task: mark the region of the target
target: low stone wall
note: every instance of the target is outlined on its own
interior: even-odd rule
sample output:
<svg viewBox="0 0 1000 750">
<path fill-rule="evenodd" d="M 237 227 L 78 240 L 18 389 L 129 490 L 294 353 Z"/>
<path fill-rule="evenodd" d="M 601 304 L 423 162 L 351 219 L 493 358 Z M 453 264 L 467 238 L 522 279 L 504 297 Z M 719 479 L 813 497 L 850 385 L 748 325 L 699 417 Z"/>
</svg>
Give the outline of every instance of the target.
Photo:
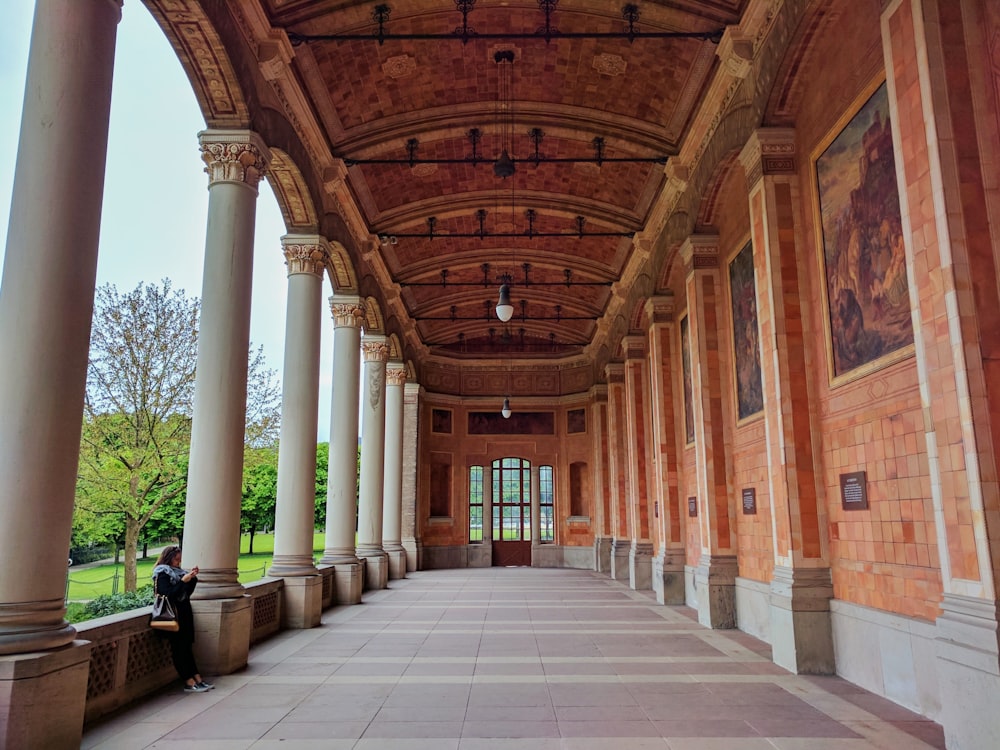
<svg viewBox="0 0 1000 750">
<path fill-rule="evenodd" d="M 547 568 L 567 568 L 589 570 L 595 570 L 595 551 L 593 546 L 566 546 L 547 544 L 543 544 L 532 547 L 532 566 Z"/>
<path fill-rule="evenodd" d="M 78 638 L 92 643 L 84 723 L 89 723 L 123 706 L 158 690 L 178 679 L 172 664 L 168 639 L 149 628 L 150 606 L 76 624 Z M 252 617 L 251 646 L 273 635 L 281 629 L 283 579 L 271 578 L 244 585 L 251 600 Z M 333 565 L 320 569 L 323 576 L 323 609 L 334 605 Z"/>
<path fill-rule="evenodd" d="M 178 678 L 172 664 L 167 638 L 149 628 L 150 607 L 87 621 L 76 625 L 79 639 L 90 641 L 92 645 L 85 715 L 85 722 L 89 722 L 139 698 L 157 690 Z"/>
</svg>

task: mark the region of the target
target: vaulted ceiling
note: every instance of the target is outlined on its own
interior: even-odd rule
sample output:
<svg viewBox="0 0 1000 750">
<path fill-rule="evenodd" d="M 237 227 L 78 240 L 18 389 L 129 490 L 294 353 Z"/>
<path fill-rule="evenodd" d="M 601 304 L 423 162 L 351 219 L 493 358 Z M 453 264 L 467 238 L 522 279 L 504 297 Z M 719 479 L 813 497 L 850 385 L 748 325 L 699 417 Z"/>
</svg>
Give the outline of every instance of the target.
<svg viewBox="0 0 1000 750">
<path fill-rule="evenodd" d="M 344 0 L 147 0 L 190 71 L 210 126 L 250 126 L 280 146 L 282 128 L 291 131 L 272 182 L 285 202 L 315 203 L 299 222 L 324 230 L 323 213 L 336 213 L 344 230 L 341 238 L 362 294 L 375 294 L 415 362 L 490 364 L 514 358 L 562 363 L 591 360 L 611 325 L 612 301 L 643 239 L 649 252 L 651 222 L 664 223 L 660 201 L 672 161 L 689 142 L 696 119 L 706 123 L 705 101 L 720 63 L 718 52 L 725 28 L 740 24 L 750 0 L 661 0 L 628 6 L 614 0 L 402 0 L 379 4 Z M 498 287 L 509 276 L 514 317 L 502 324 L 494 313 Z M 514 166 L 511 176 L 497 176 L 494 164 L 506 146 Z M 233 104 L 224 112 L 218 83 L 205 79 L 214 64 Z M 286 204 L 290 228 L 297 222 Z M 287 121 L 277 127 L 274 111 Z"/>
</svg>

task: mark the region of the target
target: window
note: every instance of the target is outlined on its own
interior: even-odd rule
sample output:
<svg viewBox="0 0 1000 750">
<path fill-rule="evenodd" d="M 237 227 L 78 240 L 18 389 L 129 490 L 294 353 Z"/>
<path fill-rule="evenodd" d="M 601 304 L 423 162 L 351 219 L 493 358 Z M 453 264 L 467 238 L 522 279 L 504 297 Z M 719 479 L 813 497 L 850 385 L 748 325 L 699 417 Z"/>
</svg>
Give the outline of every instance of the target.
<svg viewBox="0 0 1000 750">
<path fill-rule="evenodd" d="M 469 543 L 481 543 L 483 539 L 483 466 L 472 466 L 469 470 Z"/>
<path fill-rule="evenodd" d="M 492 537 L 494 541 L 531 541 L 530 488 L 530 464 L 527 460 L 515 458 L 505 458 L 493 461 L 492 467 L 493 533 Z"/>
<path fill-rule="evenodd" d="M 544 543 L 552 543 L 554 539 L 554 504 L 553 481 L 553 466 L 539 466 L 540 513 L 540 519 L 539 542 Z"/>
</svg>

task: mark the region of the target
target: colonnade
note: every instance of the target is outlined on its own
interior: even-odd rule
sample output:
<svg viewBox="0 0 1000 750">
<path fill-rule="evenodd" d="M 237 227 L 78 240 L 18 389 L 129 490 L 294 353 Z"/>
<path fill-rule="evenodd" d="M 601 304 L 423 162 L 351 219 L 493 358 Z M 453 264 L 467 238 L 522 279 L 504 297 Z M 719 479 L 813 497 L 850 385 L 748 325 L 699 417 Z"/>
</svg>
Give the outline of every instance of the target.
<svg viewBox="0 0 1000 750">
<path fill-rule="evenodd" d="M 91 648 L 65 620 L 66 551 L 70 541 L 95 285 L 116 31 L 122 2 L 42 2 L 38 3 L 32 35 L 25 102 L 0 300 L 0 352 L 6 363 L 0 372 L 0 567 L 0 705 L 4 717 L 0 747 L 76 747 L 80 741 Z M 255 216 L 259 182 L 271 160 L 268 146 L 252 131 L 207 129 L 198 136 L 210 191 L 184 538 L 186 562 L 200 566 L 199 585 L 192 602 L 198 622 L 197 657 L 205 674 L 229 673 L 246 664 L 252 624 L 250 602 L 238 580 L 238 568 Z M 335 345 L 326 544 L 321 564 L 334 565 L 338 602 L 360 602 L 364 568 L 368 587 L 384 588 L 389 578 L 406 576 L 406 554 L 402 544 L 404 425 L 415 434 L 416 409 L 403 407 L 406 372 L 402 361 L 390 361 L 386 336 L 361 330 L 366 319 L 360 297 L 331 296 Z M 322 235 L 290 234 L 280 239 L 289 275 L 273 575 L 285 579 L 285 625 L 307 628 L 319 623 L 322 604 L 322 577 L 312 559 L 323 274 L 330 260 L 330 243 Z M 355 550 L 359 353 L 365 354 L 363 459 L 359 542 Z"/>
</svg>

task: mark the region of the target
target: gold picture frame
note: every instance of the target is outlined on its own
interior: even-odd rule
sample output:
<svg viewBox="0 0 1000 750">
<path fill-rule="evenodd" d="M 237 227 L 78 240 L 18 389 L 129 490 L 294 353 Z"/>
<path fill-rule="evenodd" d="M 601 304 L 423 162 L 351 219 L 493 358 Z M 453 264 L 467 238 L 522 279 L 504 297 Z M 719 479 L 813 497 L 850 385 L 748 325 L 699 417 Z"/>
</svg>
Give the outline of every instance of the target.
<svg viewBox="0 0 1000 750">
<path fill-rule="evenodd" d="M 872 81 L 811 154 L 811 167 L 816 243 L 823 286 L 823 302 L 829 382 L 832 388 L 856 380 L 914 354 L 912 317 L 894 149 L 892 139 L 888 96 L 884 76 Z"/>
</svg>

